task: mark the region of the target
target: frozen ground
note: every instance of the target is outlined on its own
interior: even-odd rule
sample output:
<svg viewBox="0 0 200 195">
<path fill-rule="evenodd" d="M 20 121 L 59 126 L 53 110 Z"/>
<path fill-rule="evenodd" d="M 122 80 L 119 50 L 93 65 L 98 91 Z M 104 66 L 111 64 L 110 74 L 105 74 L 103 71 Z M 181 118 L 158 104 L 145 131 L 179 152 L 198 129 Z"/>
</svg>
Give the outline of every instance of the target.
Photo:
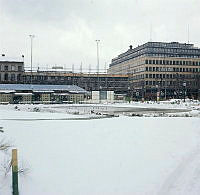
<svg viewBox="0 0 200 195">
<path fill-rule="evenodd" d="M 35 106 L 20 105 L 16 110 L 12 104 L 7 106 L 0 106 L 0 126 L 3 126 L 5 132 L 1 136 L 14 144 L 19 149 L 19 157 L 23 162 L 25 168 L 29 168 L 29 172 L 19 177 L 20 191 L 20 195 L 64 195 L 68 194 L 79 195 L 188 195 L 196 195 L 200 193 L 200 117 L 194 117 L 187 118 L 183 117 L 128 117 L 121 115 L 116 118 L 109 118 L 98 120 L 59 120 L 60 119 L 67 118 L 80 117 L 80 116 L 68 114 L 65 109 L 60 109 L 60 105 L 55 105 L 50 107 L 37 105 L 42 111 L 34 110 Z M 11 195 L 11 182 L 10 175 L 5 177 L 1 170 L 0 185 L 0 194 L 7 195 Z M 185 108 L 197 112 L 199 111 L 199 104 L 184 106 L 174 105 L 179 109 Z M 59 119 L 55 120 L 3 120 L 6 119 L 21 119 L 19 118 L 34 119 L 43 118 L 48 119 Z M 1 165 L 8 157 L 9 152 L 6 154 L 1 153 Z M 139 107 L 146 105 L 137 103 Z M 81 115 L 81 117 L 87 117 L 90 115 Z M 167 103 L 166 108 L 172 105 Z M 161 105 L 154 105 L 155 108 Z M 74 114 L 74 109 L 71 108 L 72 112 Z M 80 111 L 77 107 L 75 111 Z"/>
<path fill-rule="evenodd" d="M 56 119 L 62 118 L 64 113 L 65 118 L 80 118 L 80 117 L 84 118 L 95 117 L 96 114 L 101 115 L 105 114 L 116 115 L 134 116 L 138 114 L 141 116 L 149 117 L 156 116 L 162 116 L 166 117 L 170 116 L 189 117 L 200 117 L 200 102 L 198 101 L 186 100 L 186 102 L 179 100 L 170 100 L 172 101 L 156 102 L 148 102 L 140 103 L 142 102 L 137 102 L 118 104 L 75 104 L 77 105 L 69 104 L 64 104 L 46 105 L 42 104 L 38 105 L 0 105 L 0 109 L 5 111 L 10 110 L 22 111 L 29 112 L 34 112 L 32 116 L 36 116 L 37 119 L 39 116 L 46 120 L 45 113 L 58 113 L 52 116 Z M 35 114 L 39 112 L 41 114 Z M 20 117 L 23 118 L 25 117 Z"/>
</svg>

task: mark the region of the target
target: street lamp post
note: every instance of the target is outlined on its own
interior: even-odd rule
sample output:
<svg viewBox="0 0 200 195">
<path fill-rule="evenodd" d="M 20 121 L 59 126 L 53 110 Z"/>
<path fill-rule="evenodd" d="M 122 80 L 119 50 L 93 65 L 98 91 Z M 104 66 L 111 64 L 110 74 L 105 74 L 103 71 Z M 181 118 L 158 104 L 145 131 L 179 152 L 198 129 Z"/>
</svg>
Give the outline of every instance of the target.
<svg viewBox="0 0 200 195">
<path fill-rule="evenodd" d="M 131 89 L 129 85 L 128 87 L 128 101 L 130 104 L 131 98 L 131 91 L 130 93 Z"/>
<path fill-rule="evenodd" d="M 98 79 L 97 77 L 98 87 L 97 85 L 98 89 L 99 91 L 100 89 L 100 85 L 99 81 L 100 83 L 99 74 L 99 44 L 100 40 L 95 40 L 97 45 L 97 75 Z"/>
<path fill-rule="evenodd" d="M 159 85 L 156 85 L 156 101 L 158 102 L 160 100 L 160 96 Z"/>
<path fill-rule="evenodd" d="M 100 40 L 95 40 L 97 45 L 97 73 L 99 73 L 99 44 Z"/>
<path fill-rule="evenodd" d="M 185 103 L 186 91 L 186 82 L 183 83 L 184 91 L 184 101 Z"/>
<path fill-rule="evenodd" d="M 31 60 L 30 58 L 31 62 L 31 83 L 32 85 L 32 78 L 33 74 L 32 73 L 33 73 L 32 69 L 33 59 L 33 54 L 32 56 L 33 50 L 33 38 L 36 36 L 34 35 L 29 35 L 31 42 Z"/>
</svg>

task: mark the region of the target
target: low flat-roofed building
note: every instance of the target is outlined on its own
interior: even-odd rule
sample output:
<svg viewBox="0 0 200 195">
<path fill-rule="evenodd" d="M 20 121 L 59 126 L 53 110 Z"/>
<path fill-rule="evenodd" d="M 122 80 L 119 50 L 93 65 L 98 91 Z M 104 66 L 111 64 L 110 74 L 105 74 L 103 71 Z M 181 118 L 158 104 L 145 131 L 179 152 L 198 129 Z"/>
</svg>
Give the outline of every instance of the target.
<svg viewBox="0 0 200 195">
<path fill-rule="evenodd" d="M 84 100 L 84 98 L 88 95 L 87 91 L 77 86 L 73 85 L 41 85 L 21 84 L 0 84 L 0 103 L 79 103 Z"/>
</svg>

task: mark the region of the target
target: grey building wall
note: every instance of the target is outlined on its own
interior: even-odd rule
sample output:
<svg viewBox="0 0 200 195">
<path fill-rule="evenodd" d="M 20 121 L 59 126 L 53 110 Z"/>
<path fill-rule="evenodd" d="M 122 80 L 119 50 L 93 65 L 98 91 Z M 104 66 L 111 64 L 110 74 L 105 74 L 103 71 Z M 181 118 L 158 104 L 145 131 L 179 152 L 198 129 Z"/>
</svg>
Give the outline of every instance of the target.
<svg viewBox="0 0 200 195">
<path fill-rule="evenodd" d="M 12 61 L 0 61 L 0 82 L 2 83 L 17 82 L 21 81 L 24 71 L 24 62 Z"/>
</svg>

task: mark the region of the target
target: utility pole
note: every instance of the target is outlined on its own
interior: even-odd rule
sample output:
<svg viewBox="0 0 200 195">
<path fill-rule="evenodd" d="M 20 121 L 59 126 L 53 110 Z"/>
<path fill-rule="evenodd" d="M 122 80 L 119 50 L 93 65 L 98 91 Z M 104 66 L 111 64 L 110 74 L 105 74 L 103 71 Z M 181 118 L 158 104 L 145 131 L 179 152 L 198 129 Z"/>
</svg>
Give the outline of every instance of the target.
<svg viewBox="0 0 200 195">
<path fill-rule="evenodd" d="M 35 35 L 29 35 L 31 42 L 31 83 L 32 85 L 32 80 L 33 72 L 32 68 L 33 60 L 33 54 L 32 56 L 33 50 L 33 37 L 34 39 Z"/>
</svg>

